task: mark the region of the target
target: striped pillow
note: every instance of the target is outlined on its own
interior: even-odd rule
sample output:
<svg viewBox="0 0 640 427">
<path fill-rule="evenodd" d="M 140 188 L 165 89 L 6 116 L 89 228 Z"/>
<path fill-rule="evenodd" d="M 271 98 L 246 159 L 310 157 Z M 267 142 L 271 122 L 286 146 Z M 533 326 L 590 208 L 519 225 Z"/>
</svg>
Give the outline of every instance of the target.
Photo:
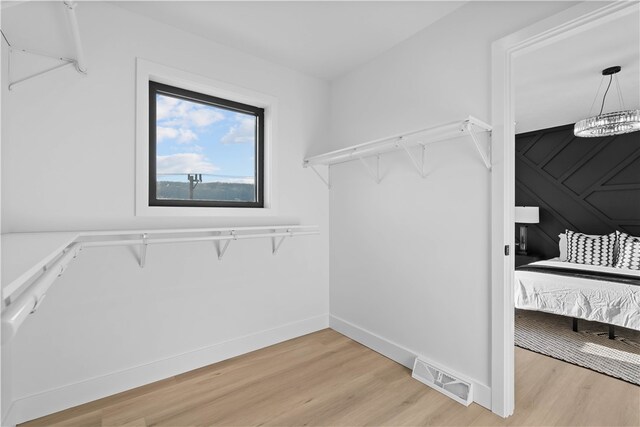
<svg viewBox="0 0 640 427">
<path fill-rule="evenodd" d="M 566 230 L 567 240 L 567 261 L 574 263 L 605 266 L 614 266 L 614 251 L 616 240 L 616 233 L 599 236 L 594 236 Z"/>
<path fill-rule="evenodd" d="M 618 254 L 615 267 L 620 268 L 624 268 L 634 270 L 640 270 L 640 237 L 636 237 L 622 232 L 616 231 L 618 242 Z"/>
</svg>

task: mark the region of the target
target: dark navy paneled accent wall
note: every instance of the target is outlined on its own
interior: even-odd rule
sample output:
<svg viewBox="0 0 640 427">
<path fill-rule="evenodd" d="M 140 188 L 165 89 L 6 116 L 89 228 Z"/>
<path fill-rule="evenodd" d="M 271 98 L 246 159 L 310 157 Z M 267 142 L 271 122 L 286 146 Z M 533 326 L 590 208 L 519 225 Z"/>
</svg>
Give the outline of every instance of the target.
<svg viewBox="0 0 640 427">
<path fill-rule="evenodd" d="M 529 253 L 539 254 L 547 258 L 558 256 L 558 234 L 568 229 L 589 234 L 606 234 L 618 229 L 636 236 L 640 235 L 640 132 L 601 138 L 578 138 L 573 135 L 573 124 L 516 135 L 515 182 L 515 201 L 517 206 L 540 206 L 540 224 L 529 224 Z"/>
</svg>

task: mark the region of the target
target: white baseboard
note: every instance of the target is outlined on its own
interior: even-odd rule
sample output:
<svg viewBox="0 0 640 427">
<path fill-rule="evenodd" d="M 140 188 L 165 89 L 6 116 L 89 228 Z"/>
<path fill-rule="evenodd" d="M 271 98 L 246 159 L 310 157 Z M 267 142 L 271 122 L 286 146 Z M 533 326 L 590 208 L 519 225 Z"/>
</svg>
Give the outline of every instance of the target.
<svg viewBox="0 0 640 427">
<path fill-rule="evenodd" d="M 9 409 L 2 408 L 2 412 L 4 415 L 2 418 L 1 426 L 6 427 L 6 426 L 15 427 L 16 423 L 12 421 L 12 417 L 11 415 L 14 407 L 14 403 L 12 402 L 11 402 L 8 408 Z"/>
<path fill-rule="evenodd" d="M 412 370 L 414 361 L 418 353 L 362 328 L 336 316 L 330 314 L 329 323 L 330 327 L 340 333 L 393 360 Z M 472 379 L 470 379 L 473 384 L 473 393 L 474 401 L 480 405 L 490 410 L 491 408 L 491 388 L 486 385 Z M 444 368 L 446 369 L 446 366 L 439 364 Z"/>
<path fill-rule="evenodd" d="M 10 426 L 40 417 L 131 389 L 256 350 L 329 327 L 387 357 L 411 369 L 417 353 L 391 341 L 335 316 L 321 315 L 220 343 L 201 349 L 80 382 L 15 400 L 2 421 L 2 426 Z M 472 379 L 474 390 L 474 401 L 490 410 L 491 404 L 491 388 Z"/>
<path fill-rule="evenodd" d="M 15 400 L 2 423 L 3 426 L 11 426 L 118 393 L 221 361 L 329 327 L 328 315 L 325 314 L 230 340 L 197 350 L 83 381 Z"/>
</svg>

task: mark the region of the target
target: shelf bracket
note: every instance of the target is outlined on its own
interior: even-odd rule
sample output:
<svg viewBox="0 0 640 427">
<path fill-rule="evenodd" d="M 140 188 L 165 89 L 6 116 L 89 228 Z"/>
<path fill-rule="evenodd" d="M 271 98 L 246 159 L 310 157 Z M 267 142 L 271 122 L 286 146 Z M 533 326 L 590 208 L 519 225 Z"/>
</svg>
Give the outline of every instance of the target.
<svg viewBox="0 0 640 427">
<path fill-rule="evenodd" d="M 402 137 L 398 140 L 398 144 L 404 151 L 407 154 L 415 168 L 419 174 L 421 178 L 427 177 L 424 171 L 425 157 L 426 146 L 424 144 L 420 144 L 421 148 L 421 159 L 420 163 L 416 157 L 406 146 Z"/>
<path fill-rule="evenodd" d="M 315 173 L 322 181 L 327 187 L 329 189 L 331 189 L 331 167 L 329 164 L 327 167 L 327 176 L 326 180 L 325 177 L 318 171 L 314 165 L 305 163 L 303 167 L 310 167 Z"/>
<path fill-rule="evenodd" d="M 363 157 L 358 157 L 358 159 L 364 167 L 368 174 L 372 177 L 376 184 L 378 184 L 381 182 L 380 171 L 380 155 L 376 155 L 376 167 L 375 171 L 366 161 Z"/>
<path fill-rule="evenodd" d="M 35 305 L 34 305 L 29 313 L 29 314 L 33 314 L 37 311 L 41 304 L 44 299 L 45 299 L 46 295 L 47 294 L 45 294 L 36 300 Z"/>
<path fill-rule="evenodd" d="M 491 157 L 490 148 L 490 144 L 486 150 L 483 150 L 481 146 L 477 136 L 473 128 L 473 124 L 469 121 L 466 121 L 464 125 L 474 143 L 474 144 L 484 163 L 488 170 L 491 170 L 491 166 L 492 168 L 490 157 Z"/>
<path fill-rule="evenodd" d="M 73 251 L 72 256 L 73 259 L 77 258 L 78 255 L 83 246 L 80 245 L 75 245 L 75 247 L 67 248 L 62 252 L 62 257 L 71 251 Z M 35 297 L 35 302 L 29 314 L 35 313 L 39 308 L 42 302 L 46 298 L 46 293 L 44 293 L 39 297 Z M 58 270 L 56 277 L 57 278 L 61 277 L 67 269 L 68 265 L 67 263 L 62 263 L 54 267 Z M 47 272 L 51 267 L 44 266 L 43 273 Z"/>
<path fill-rule="evenodd" d="M 221 249 L 219 250 L 218 257 L 219 260 L 222 260 L 232 239 L 227 239 Z M 237 240 L 236 230 L 232 230 L 231 233 L 232 238 L 233 236 L 233 240 Z"/>
<path fill-rule="evenodd" d="M 11 90 L 18 85 L 34 78 L 69 65 L 73 65 L 78 72 L 82 74 L 87 74 L 87 69 L 85 64 L 77 19 L 75 12 L 78 3 L 74 1 L 64 1 L 63 3 L 67 11 L 69 25 L 73 39 L 76 53 L 76 59 L 68 58 L 28 49 L 18 47 L 11 44 L 3 31 L 1 36 L 9 47 L 8 64 L 8 80 L 9 82 L 8 89 Z M 18 51 L 27 54 L 39 56 L 61 61 L 61 63 L 41 71 L 13 81 L 12 76 L 11 58 L 14 51 Z"/>
<path fill-rule="evenodd" d="M 148 236 L 145 232 L 143 235 L 142 233 L 142 243 L 140 249 L 140 267 L 144 269 L 146 261 L 146 256 L 148 244 Z"/>
<path fill-rule="evenodd" d="M 289 233 L 289 236 L 283 236 L 276 242 L 276 237 L 272 238 L 272 245 L 273 249 L 272 250 L 272 254 L 275 255 L 277 254 L 282 244 L 287 237 L 293 237 L 293 233 L 291 229 L 287 229 L 286 232 Z"/>
<path fill-rule="evenodd" d="M 11 90 L 16 86 L 22 83 L 50 72 L 70 65 L 75 65 L 75 61 L 71 59 L 34 51 L 9 45 L 8 68 L 8 72 L 9 82 L 8 89 Z M 22 52 L 28 54 L 54 59 L 63 62 L 56 65 L 14 81 L 12 79 L 12 74 L 11 57 L 14 51 Z"/>
</svg>

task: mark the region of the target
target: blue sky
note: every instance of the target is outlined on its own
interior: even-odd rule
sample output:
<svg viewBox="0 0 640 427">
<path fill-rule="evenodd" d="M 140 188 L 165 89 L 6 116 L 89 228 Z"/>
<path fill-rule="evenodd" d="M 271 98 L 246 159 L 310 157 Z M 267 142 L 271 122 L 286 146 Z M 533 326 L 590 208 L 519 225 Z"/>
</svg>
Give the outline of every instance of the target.
<svg viewBox="0 0 640 427">
<path fill-rule="evenodd" d="M 255 143 L 255 116 L 236 112 L 163 95 L 156 94 L 156 167 L 159 181 L 180 181 L 187 182 L 186 174 L 191 173 L 203 174 L 203 180 L 207 182 L 216 181 L 254 183 Z"/>
</svg>

